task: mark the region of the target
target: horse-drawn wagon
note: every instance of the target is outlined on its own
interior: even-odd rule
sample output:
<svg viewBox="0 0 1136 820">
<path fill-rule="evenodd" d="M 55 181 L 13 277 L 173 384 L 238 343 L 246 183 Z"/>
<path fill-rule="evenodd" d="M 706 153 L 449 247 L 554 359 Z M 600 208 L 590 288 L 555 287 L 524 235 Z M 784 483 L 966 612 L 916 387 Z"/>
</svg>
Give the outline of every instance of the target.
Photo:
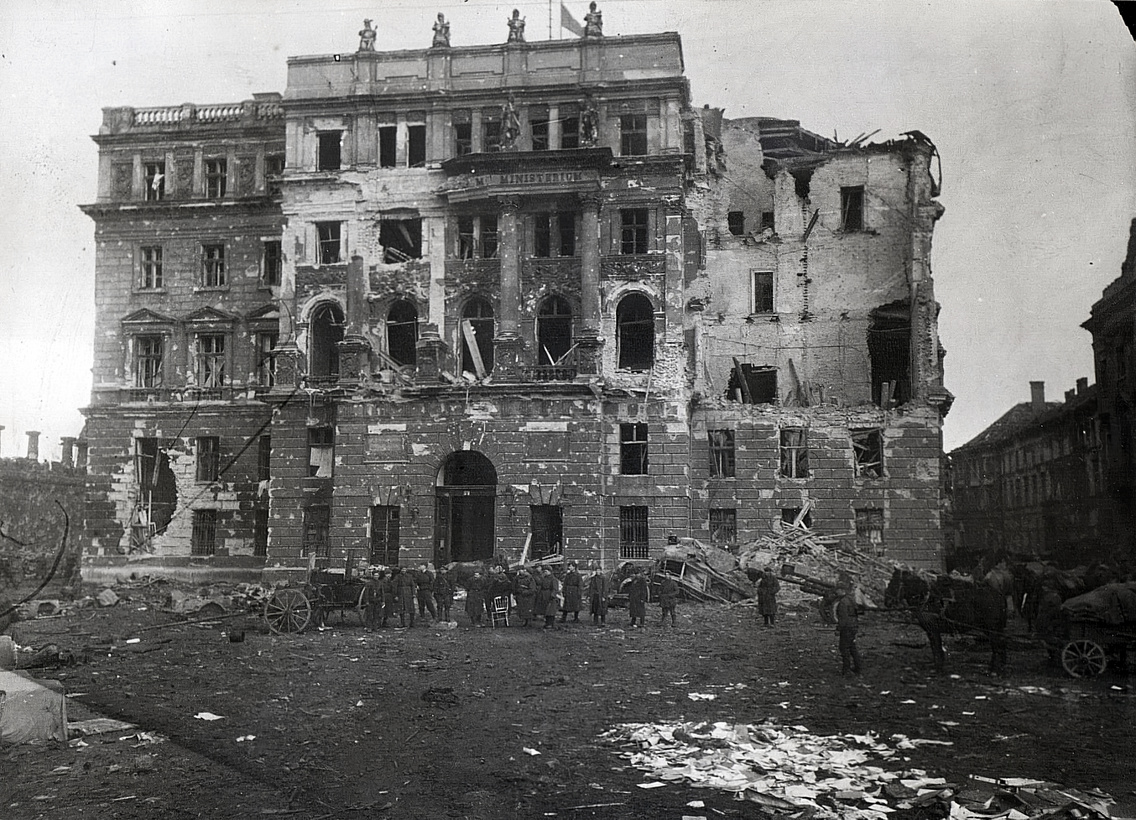
<svg viewBox="0 0 1136 820">
<path fill-rule="evenodd" d="M 1110 663 L 1119 666 L 1124 664 L 1128 648 L 1136 646 L 1136 582 L 1108 584 L 1066 601 L 1061 608 L 1064 620 L 1060 658 L 1064 670 L 1073 677 L 1090 678 L 1102 674 Z"/>
<path fill-rule="evenodd" d="M 352 573 L 352 562 L 349 557 L 342 572 L 310 565 L 305 579 L 302 583 L 277 586 L 266 600 L 263 614 L 269 629 L 274 633 L 300 633 L 313 624 L 319 628 L 326 623 L 329 614 L 338 611 L 342 620 L 348 610 L 356 611 L 364 621 L 367 604 L 367 581 Z"/>
</svg>

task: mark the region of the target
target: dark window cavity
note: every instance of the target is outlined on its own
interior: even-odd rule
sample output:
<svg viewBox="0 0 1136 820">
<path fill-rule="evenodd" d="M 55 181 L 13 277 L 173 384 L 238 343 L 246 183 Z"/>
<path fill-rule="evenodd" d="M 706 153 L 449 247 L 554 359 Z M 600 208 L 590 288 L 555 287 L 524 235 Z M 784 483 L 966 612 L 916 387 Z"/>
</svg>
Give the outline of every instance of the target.
<svg viewBox="0 0 1136 820">
<path fill-rule="evenodd" d="M 413 303 L 407 300 L 398 300 L 392 304 L 387 316 L 386 326 L 388 354 L 398 365 L 414 365 L 416 361 L 416 346 L 418 335 L 418 312 Z"/>
<path fill-rule="evenodd" d="M 735 477 L 735 434 L 733 430 L 728 429 L 708 430 L 708 441 L 710 460 L 710 473 L 712 477 Z"/>
<path fill-rule="evenodd" d="M 224 386 L 226 382 L 226 337 L 222 334 L 199 334 L 196 339 L 197 344 L 196 355 L 196 375 L 199 387 L 205 389 L 218 389 Z"/>
<path fill-rule="evenodd" d="M 409 167 L 424 167 L 426 163 L 426 126 L 422 124 L 409 124 L 407 128 L 407 163 Z"/>
<path fill-rule="evenodd" d="M 562 507 L 554 505 L 530 505 L 530 531 L 531 535 L 530 554 L 532 561 L 551 555 L 562 554 L 563 534 Z"/>
<path fill-rule="evenodd" d="M 539 307 L 537 321 L 538 364 L 543 365 L 554 365 L 559 363 L 572 347 L 572 308 L 564 297 L 553 295 L 544 300 Z"/>
<path fill-rule="evenodd" d="M 645 114 L 625 114 L 620 117 L 621 132 L 620 137 L 621 156 L 640 155 L 647 155 L 647 118 Z"/>
<path fill-rule="evenodd" d="M 806 510 L 802 515 L 802 507 L 793 507 L 791 508 L 781 508 L 781 517 L 782 523 L 790 525 L 802 525 L 806 528 L 812 528 L 812 521 L 811 512 Z"/>
<path fill-rule="evenodd" d="M 774 273 L 770 271 L 752 271 L 752 293 L 753 301 L 751 313 L 774 313 Z"/>
<path fill-rule="evenodd" d="M 269 536 L 269 509 L 261 507 L 254 510 L 254 529 L 253 552 L 253 557 L 266 557 L 267 551 Z"/>
<path fill-rule="evenodd" d="M 874 546 L 879 546 L 883 543 L 884 521 L 884 510 L 879 508 L 856 508 L 855 513 L 857 538 L 868 542 Z"/>
<path fill-rule="evenodd" d="M 271 436 L 268 434 L 263 434 L 258 437 L 257 458 L 257 478 L 258 482 L 266 482 L 270 480 L 271 474 Z"/>
<path fill-rule="evenodd" d="M 225 259 L 225 244 L 208 244 L 202 246 L 202 275 L 201 286 L 207 288 L 219 288 L 228 286 Z"/>
<path fill-rule="evenodd" d="M 284 174 L 285 164 L 285 156 L 282 154 L 268 154 L 265 159 L 265 177 L 266 191 L 269 196 L 275 196 L 281 193 L 280 178 Z"/>
<path fill-rule="evenodd" d="M 144 164 L 144 175 L 145 197 L 146 201 L 158 201 L 165 198 L 165 162 L 150 162 Z"/>
<path fill-rule="evenodd" d="M 194 511 L 191 536 L 191 555 L 200 556 L 215 555 L 216 542 L 217 509 Z"/>
<path fill-rule="evenodd" d="M 161 388 L 163 381 L 164 343 L 162 336 L 139 336 L 134 339 L 135 348 L 134 367 L 134 386 L 138 388 Z"/>
<path fill-rule="evenodd" d="M 175 477 L 170 467 L 166 451 L 161 449 L 158 438 L 137 438 L 135 448 L 135 476 L 139 493 L 139 501 L 135 516 L 137 522 L 132 533 L 132 540 L 139 546 L 145 546 L 153 535 L 164 532 L 172 518 L 178 498 Z"/>
<path fill-rule="evenodd" d="M 648 425 L 644 423 L 620 423 L 620 473 L 624 475 L 646 475 L 648 471 Z"/>
<path fill-rule="evenodd" d="M 529 108 L 529 114 L 532 150 L 548 150 L 550 146 L 549 139 L 549 112 L 547 106 L 534 106 Z"/>
<path fill-rule="evenodd" d="M 792 478 L 805 478 L 809 476 L 808 454 L 806 430 L 802 428 L 787 428 L 780 431 L 780 474 L 785 477 Z"/>
<path fill-rule="evenodd" d="M 333 474 L 335 437 L 335 405 L 318 405 L 311 408 L 311 416 L 308 421 L 309 477 L 330 478 Z"/>
<path fill-rule="evenodd" d="M 853 451 L 856 476 L 862 478 L 884 478 L 883 441 L 882 431 L 876 429 L 851 431 L 851 440 Z"/>
<path fill-rule="evenodd" d="M 316 226 L 318 241 L 318 264 L 335 264 L 339 262 L 341 257 L 342 222 L 317 222 Z"/>
<path fill-rule="evenodd" d="M 339 366 L 338 343 L 343 340 L 344 330 L 344 316 L 338 305 L 333 303 L 325 303 L 314 310 L 310 322 L 310 344 L 309 377 L 317 380 L 333 381 L 339 377 Z"/>
<path fill-rule="evenodd" d="M 841 226 L 844 231 L 860 231 L 864 229 L 864 186 L 841 187 Z"/>
<path fill-rule="evenodd" d="M 342 130 L 321 132 L 317 134 L 318 145 L 317 169 L 323 171 L 340 170 L 342 158 L 341 154 Z"/>
<path fill-rule="evenodd" d="M 378 127 L 379 167 L 384 168 L 395 168 L 397 161 L 397 125 L 383 125 Z"/>
<path fill-rule="evenodd" d="M 458 110 L 453 113 L 454 156 L 462 156 L 472 153 L 472 133 L 471 116 L 469 110 Z"/>
<path fill-rule="evenodd" d="M 319 504 L 310 506 L 304 510 L 302 551 L 305 556 L 312 555 L 319 557 L 328 557 L 330 553 L 329 535 L 330 529 L 330 505 Z"/>
<path fill-rule="evenodd" d="M 580 144 L 579 134 L 580 120 L 578 107 L 574 105 L 560 106 L 559 113 L 561 130 L 560 149 L 577 149 Z"/>
<path fill-rule="evenodd" d="M 259 332 L 256 337 L 257 351 L 257 384 L 262 387 L 271 387 L 275 386 L 276 364 L 275 351 L 279 335 L 275 332 Z"/>
<path fill-rule="evenodd" d="M 219 477 L 220 459 L 219 438 L 214 436 L 202 436 L 196 438 L 196 481 L 203 483 L 216 482 Z"/>
<path fill-rule="evenodd" d="M 629 294 L 620 301 L 616 312 L 617 334 L 617 366 L 621 369 L 640 371 L 651 369 L 654 361 L 654 343 L 655 339 L 654 312 L 650 300 L 642 294 Z"/>
<path fill-rule="evenodd" d="M 383 219 L 380 223 L 379 240 L 383 248 L 383 262 L 389 264 L 397 264 L 422 257 L 421 218 L 410 218 L 408 219 Z"/>
<path fill-rule="evenodd" d="M 267 286 L 279 286 L 281 282 L 283 260 L 282 245 L 281 240 L 265 240 L 262 246 L 262 283 Z"/>
<path fill-rule="evenodd" d="M 464 306 L 462 317 L 462 370 L 482 378 L 493 369 L 493 338 L 495 330 L 493 308 L 485 298 L 475 297 Z"/>
<path fill-rule="evenodd" d="M 650 250 L 648 239 L 649 222 L 648 209 L 637 208 L 621 210 L 621 254 L 646 254 Z"/>
<path fill-rule="evenodd" d="M 740 236 L 745 234 L 745 220 L 743 211 L 729 211 L 727 215 L 728 231 L 733 235 Z"/>
<path fill-rule="evenodd" d="M 205 173 L 205 197 L 213 199 L 222 198 L 226 195 L 227 187 L 227 161 L 221 158 L 205 159 L 204 169 Z"/>
<path fill-rule="evenodd" d="M 737 509 L 710 509 L 709 514 L 710 540 L 716 544 L 732 544 L 737 542 Z"/>
<path fill-rule="evenodd" d="M 400 507 L 396 505 L 374 505 L 371 510 L 371 518 L 370 537 L 371 545 L 370 564 L 390 567 L 399 566 Z"/>
<path fill-rule="evenodd" d="M 500 118 L 500 111 L 494 111 L 491 113 L 487 112 L 483 114 L 482 125 L 482 151 L 487 153 L 490 152 L 496 152 L 501 150 L 501 138 L 502 124 Z"/>
</svg>

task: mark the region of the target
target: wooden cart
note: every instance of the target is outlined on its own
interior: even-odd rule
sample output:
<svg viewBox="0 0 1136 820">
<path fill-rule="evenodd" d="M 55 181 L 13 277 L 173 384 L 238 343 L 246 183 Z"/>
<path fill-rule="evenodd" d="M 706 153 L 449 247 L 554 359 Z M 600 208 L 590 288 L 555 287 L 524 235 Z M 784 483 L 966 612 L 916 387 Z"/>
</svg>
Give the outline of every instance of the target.
<svg viewBox="0 0 1136 820">
<path fill-rule="evenodd" d="M 1091 678 L 1102 674 L 1109 664 L 1121 665 L 1125 663 L 1127 650 L 1136 645 L 1136 623 L 1127 623 L 1116 626 L 1097 621 L 1083 620 L 1071 620 L 1068 624 L 1068 632 L 1062 648 L 1060 657 L 1063 668 L 1071 676 L 1081 678 Z"/>
<path fill-rule="evenodd" d="M 323 627 L 331 613 L 338 612 L 343 623 L 349 610 L 358 613 L 361 622 L 365 620 L 368 600 L 366 580 L 352 574 L 352 560 L 348 558 L 343 572 L 335 572 L 325 569 L 309 568 L 307 580 L 297 585 L 285 585 L 275 588 L 264 605 L 264 618 L 273 634 L 292 634 L 302 632 L 311 625 Z"/>
</svg>

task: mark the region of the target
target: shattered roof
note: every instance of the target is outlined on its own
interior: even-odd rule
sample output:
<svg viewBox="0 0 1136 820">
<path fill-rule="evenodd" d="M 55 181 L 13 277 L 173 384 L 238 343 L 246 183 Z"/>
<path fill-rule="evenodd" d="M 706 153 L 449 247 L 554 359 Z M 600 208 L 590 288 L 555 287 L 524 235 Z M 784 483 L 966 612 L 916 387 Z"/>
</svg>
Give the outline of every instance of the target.
<svg viewBox="0 0 1136 820">
<path fill-rule="evenodd" d="M 1035 411 L 1031 402 L 1023 402 L 1013 406 L 1001 417 L 976 436 L 951 452 L 965 451 L 998 444 L 1033 427 L 1040 429 L 1087 402 L 1096 400 L 1097 388 L 1095 384 L 1080 392 L 1069 402 L 1045 401 L 1045 408 L 1040 412 Z"/>
</svg>

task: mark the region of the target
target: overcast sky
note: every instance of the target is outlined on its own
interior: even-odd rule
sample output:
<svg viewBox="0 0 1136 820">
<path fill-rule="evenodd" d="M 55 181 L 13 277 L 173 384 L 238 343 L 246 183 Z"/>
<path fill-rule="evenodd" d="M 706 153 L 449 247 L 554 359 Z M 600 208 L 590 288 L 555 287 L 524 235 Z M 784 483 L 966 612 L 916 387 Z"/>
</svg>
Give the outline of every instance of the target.
<svg viewBox="0 0 1136 820">
<path fill-rule="evenodd" d="M 1029 400 L 1029 380 L 1045 380 L 1048 399 L 1058 399 L 1083 375 L 1093 381 L 1090 336 L 1080 327 L 1105 285 L 1118 277 L 1136 201 L 1136 49 L 1113 4 L 1104 0 L 931 0 L 600 0 L 607 35 L 679 31 L 695 104 L 723 107 L 727 117 L 768 116 L 796 119 L 813 132 L 844 139 L 880 129 L 876 141 L 916 128 L 933 139 L 942 155 L 944 216 L 935 229 L 932 262 L 946 362 L 946 385 L 957 397 L 944 427 L 947 450 L 967 442 L 1015 403 Z M 511 8 L 520 8 L 530 40 L 548 38 L 548 2 L 371 0 L 4 0 L 0 7 L 0 388 L 0 456 L 24 455 L 27 429 L 42 430 L 41 457 L 59 458 L 61 436 L 78 434 L 89 395 L 93 323 L 93 224 L 76 207 L 95 200 L 97 150 L 92 140 L 105 106 L 236 102 L 262 91 L 284 91 L 287 56 L 354 51 L 364 16 L 375 19 L 378 49 L 426 48 L 439 10 L 451 21 L 454 46 L 503 42 Z M 567 7 L 581 20 L 588 3 L 570 0 Z"/>
</svg>

